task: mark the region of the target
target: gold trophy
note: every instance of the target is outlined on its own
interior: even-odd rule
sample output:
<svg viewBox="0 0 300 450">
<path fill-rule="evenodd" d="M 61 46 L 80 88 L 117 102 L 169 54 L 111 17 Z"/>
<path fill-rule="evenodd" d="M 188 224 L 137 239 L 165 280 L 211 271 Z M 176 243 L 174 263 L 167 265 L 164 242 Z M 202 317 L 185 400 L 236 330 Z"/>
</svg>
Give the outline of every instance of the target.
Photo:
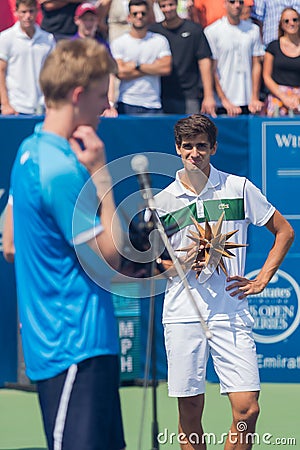
<svg viewBox="0 0 300 450">
<path fill-rule="evenodd" d="M 216 224 L 212 225 L 206 220 L 204 229 L 192 216 L 191 218 L 196 228 L 197 232 L 190 230 L 188 237 L 194 242 L 186 247 L 175 250 L 181 252 L 185 251 L 187 254 L 184 264 L 186 265 L 190 262 L 192 262 L 191 269 L 196 272 L 196 277 L 197 279 L 205 266 L 215 267 L 219 275 L 220 271 L 220 267 L 226 276 L 228 276 L 223 257 L 232 258 L 236 256 L 229 250 L 247 246 L 247 244 L 240 244 L 227 241 L 239 230 L 236 230 L 223 234 L 221 232 L 224 215 L 224 211 L 219 218 Z"/>
</svg>

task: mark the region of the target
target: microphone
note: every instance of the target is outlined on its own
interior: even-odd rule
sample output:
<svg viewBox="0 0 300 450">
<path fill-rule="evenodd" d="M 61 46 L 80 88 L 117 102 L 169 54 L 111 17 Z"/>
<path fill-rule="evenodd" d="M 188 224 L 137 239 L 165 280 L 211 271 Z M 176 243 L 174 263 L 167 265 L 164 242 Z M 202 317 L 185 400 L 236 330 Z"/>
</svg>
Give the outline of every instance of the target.
<svg viewBox="0 0 300 450">
<path fill-rule="evenodd" d="M 148 208 L 153 212 L 153 222 L 156 228 L 159 232 L 162 240 L 171 258 L 177 273 L 181 280 L 188 296 L 195 308 L 203 330 L 207 339 L 211 339 L 213 335 L 203 318 L 197 302 L 194 297 L 186 278 L 186 275 L 176 255 L 174 250 L 169 241 L 167 234 L 161 221 L 157 213 L 154 199 L 151 188 L 150 177 L 148 171 L 148 158 L 142 154 L 137 154 L 131 160 L 131 168 L 136 173 L 142 194 L 143 198 L 147 203 Z"/>
<path fill-rule="evenodd" d="M 151 189 L 151 185 L 150 176 L 148 172 L 148 168 L 149 164 L 148 158 L 143 154 L 139 154 L 134 156 L 131 160 L 131 168 L 136 174 L 139 184 L 141 190 L 142 196 L 147 202 L 150 209 L 154 209 L 154 203 L 153 194 Z"/>
</svg>

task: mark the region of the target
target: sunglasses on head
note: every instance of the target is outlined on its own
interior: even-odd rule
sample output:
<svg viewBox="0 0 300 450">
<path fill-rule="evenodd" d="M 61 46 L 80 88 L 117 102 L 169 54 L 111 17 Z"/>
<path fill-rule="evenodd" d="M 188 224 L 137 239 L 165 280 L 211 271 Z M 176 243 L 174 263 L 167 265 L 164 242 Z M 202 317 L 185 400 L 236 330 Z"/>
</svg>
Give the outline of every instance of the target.
<svg viewBox="0 0 300 450">
<path fill-rule="evenodd" d="M 231 4 L 240 3 L 238 4 L 242 5 L 244 4 L 244 0 L 229 0 L 227 1 Z"/>
<path fill-rule="evenodd" d="M 147 13 L 143 11 L 137 11 L 139 12 L 134 12 L 131 14 L 135 17 L 137 17 L 139 14 L 143 16 L 141 17 L 145 17 Z"/>
<path fill-rule="evenodd" d="M 296 23 L 299 22 L 299 18 L 295 17 L 294 18 L 288 19 L 286 19 L 282 20 L 283 23 L 288 24 L 290 22 Z"/>
</svg>

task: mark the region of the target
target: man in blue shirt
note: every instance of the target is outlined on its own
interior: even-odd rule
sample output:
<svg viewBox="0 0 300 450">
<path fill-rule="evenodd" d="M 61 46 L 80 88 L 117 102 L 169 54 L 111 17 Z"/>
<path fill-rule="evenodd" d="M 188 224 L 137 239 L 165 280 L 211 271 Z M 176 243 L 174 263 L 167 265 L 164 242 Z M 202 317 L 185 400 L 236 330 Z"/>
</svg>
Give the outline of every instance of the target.
<svg viewBox="0 0 300 450">
<path fill-rule="evenodd" d="M 300 0 L 255 0 L 254 4 L 252 8 L 252 18 L 257 21 L 260 26 L 262 30 L 263 39 L 263 43 L 267 46 L 271 41 L 278 39 L 278 28 L 280 20 L 280 16 L 283 9 L 287 7 L 296 9 L 299 13 L 300 9 Z"/>
<path fill-rule="evenodd" d="M 118 390 L 118 342 L 111 295 L 88 276 L 88 261 L 84 260 L 88 247 L 99 255 L 99 268 L 103 271 L 104 261 L 113 268 L 118 268 L 119 258 L 117 248 L 120 243 L 120 234 L 110 182 L 110 176 L 105 166 L 105 148 L 96 133 L 98 117 L 108 105 L 107 93 L 110 73 L 116 71 L 115 63 L 105 47 L 90 39 L 72 41 L 61 41 L 47 59 L 40 75 L 40 82 L 46 101 L 47 111 L 44 123 L 36 128 L 34 134 L 22 143 L 13 168 L 11 186 L 13 197 L 14 232 L 16 272 L 23 345 L 27 374 L 37 385 L 49 450 L 100 450 L 104 449 L 119 450 L 125 448 Z"/>
</svg>

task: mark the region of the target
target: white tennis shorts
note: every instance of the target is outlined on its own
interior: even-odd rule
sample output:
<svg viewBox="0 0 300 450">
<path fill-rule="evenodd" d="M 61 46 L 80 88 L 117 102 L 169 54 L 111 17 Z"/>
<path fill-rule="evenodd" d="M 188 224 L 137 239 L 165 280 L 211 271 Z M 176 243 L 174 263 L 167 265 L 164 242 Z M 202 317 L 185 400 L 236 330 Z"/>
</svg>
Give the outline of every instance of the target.
<svg viewBox="0 0 300 450">
<path fill-rule="evenodd" d="M 169 323 L 164 325 L 165 341 L 168 363 L 168 383 L 169 397 L 183 397 L 194 396 L 205 392 L 206 367 L 209 354 L 211 354 L 215 370 L 219 378 L 221 394 L 233 392 L 260 391 L 260 385 L 255 342 L 252 333 L 253 320 L 249 315 L 226 320 L 209 321 L 208 325 L 213 335 L 211 340 L 206 340 L 199 322 L 185 323 Z"/>
</svg>

